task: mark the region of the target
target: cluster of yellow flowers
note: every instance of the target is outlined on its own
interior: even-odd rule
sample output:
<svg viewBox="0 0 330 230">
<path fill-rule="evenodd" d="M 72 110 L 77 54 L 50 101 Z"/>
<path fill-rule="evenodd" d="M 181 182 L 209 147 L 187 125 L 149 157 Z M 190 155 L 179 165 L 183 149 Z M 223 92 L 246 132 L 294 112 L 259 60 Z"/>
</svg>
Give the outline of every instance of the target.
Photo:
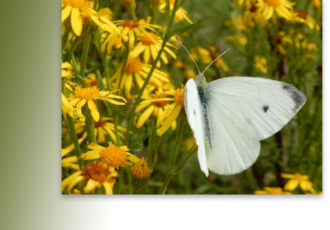
<svg viewBox="0 0 330 230">
<path fill-rule="evenodd" d="M 308 41 L 306 37 L 301 34 L 301 32 L 296 31 L 292 28 L 287 32 L 283 31 L 283 24 L 295 26 L 298 25 L 304 25 L 311 30 L 319 31 L 320 27 L 316 22 L 314 18 L 309 15 L 305 10 L 295 9 L 295 3 L 289 0 L 237 0 L 236 3 L 242 12 L 238 17 L 233 18 L 233 20 L 225 22 L 227 26 L 234 27 L 239 32 L 234 35 L 228 36 L 226 39 L 234 44 L 242 47 L 246 46 L 248 41 L 247 34 L 252 32 L 252 28 L 260 27 L 265 31 L 270 31 L 270 28 L 276 28 L 278 34 L 269 34 L 274 46 L 280 53 L 285 54 L 288 48 L 293 45 L 297 48 L 307 48 L 309 52 L 300 60 L 304 65 L 308 60 L 317 58 L 315 54 L 317 50 L 314 41 Z M 260 56 L 256 55 L 254 59 L 255 63 L 255 71 L 265 74 L 269 72 L 267 61 L 267 57 Z M 321 7 L 321 0 L 313 0 L 312 5 L 315 10 Z M 304 36 L 304 41 L 300 40 Z M 304 45 L 300 44 L 303 41 Z M 315 48 L 312 51 L 311 47 Z"/>
<path fill-rule="evenodd" d="M 95 2 L 87 0 L 62 0 L 62 96 L 63 138 L 62 161 L 63 172 L 62 192 L 68 194 L 94 193 L 113 194 L 115 181 L 120 177 L 120 168 L 127 168 L 133 177 L 139 180 L 148 178 L 151 170 L 142 152 L 140 157 L 130 152 L 129 148 L 123 143 L 130 145 L 128 138 L 132 133 L 130 125 L 130 119 L 137 128 L 141 128 L 151 116 L 157 118 L 157 135 L 162 136 L 171 126 L 174 130 L 176 126 L 176 119 L 184 103 L 184 92 L 183 87 L 176 88 L 167 73 L 161 70 L 162 66 L 169 64 L 169 58 L 176 59 L 176 53 L 172 50 L 177 48 L 174 35 L 169 36 L 170 27 L 173 23 L 183 21 L 192 24 L 185 10 L 179 6 L 179 1 L 169 0 L 169 7 L 166 0 L 152 1 L 150 7 L 154 12 L 152 17 L 138 19 L 135 12 L 136 4 L 135 0 L 124 0 L 121 7 L 126 7 L 128 15 L 124 14 L 127 19 L 113 20 L 115 13 L 110 6 L 104 7 Z M 123 115 L 124 119 L 118 120 L 118 107 L 126 107 L 134 113 L 132 119 Z M 154 24 L 157 14 L 169 18 L 169 24 L 165 26 Z M 93 64 L 93 60 L 101 59 L 102 67 Z M 131 107 L 131 103 L 135 103 L 135 108 Z M 118 6 L 114 5 L 115 10 L 118 11 Z M 129 128 L 123 128 L 124 124 Z"/>
<path fill-rule="evenodd" d="M 180 0 L 155 0 L 147 1 L 125 0 L 112 1 L 108 0 L 99 1 L 87 0 L 62 0 L 62 161 L 62 194 L 89 194 L 140 193 L 149 181 L 163 194 L 172 177 L 183 163 L 189 158 L 185 156 L 176 156 L 179 146 L 174 146 L 173 157 L 166 161 L 169 166 L 166 176 L 165 181 L 151 181 L 159 168 L 155 167 L 158 159 L 157 152 L 162 144 L 160 137 L 175 139 L 178 143 L 186 137 L 183 131 L 184 122 L 178 122 L 184 103 L 184 82 L 197 74 L 184 58 L 178 56 L 178 39 L 190 36 L 188 30 L 192 28 L 193 23 Z M 289 47 L 295 47 L 301 58 L 297 62 L 303 64 L 316 59 L 317 45 L 312 38 L 308 40 L 300 28 L 310 31 L 321 31 L 312 13 L 298 9 L 292 0 L 234 0 L 236 13 L 231 14 L 232 19 L 224 24 L 224 28 L 230 28 L 226 38 L 206 46 L 195 46 L 189 49 L 192 56 L 199 65 L 207 65 L 218 56 L 223 45 L 236 47 L 233 56 L 247 57 L 250 66 L 255 71 L 250 73 L 269 75 L 275 69 L 272 57 L 266 56 L 262 49 L 268 49 L 283 59 L 297 56 Z M 228 59 L 219 58 L 209 70 L 215 71 L 217 78 L 223 75 L 235 75 Z M 301 182 L 290 182 L 285 186 L 285 192 L 292 191 L 299 183 L 303 191 L 315 192 L 310 184 Z M 259 34 L 270 43 L 262 46 L 258 44 L 251 44 L 254 35 L 261 27 L 265 35 Z M 193 139 L 187 139 L 188 152 L 182 155 L 192 156 L 197 147 Z M 310 12 L 319 11 L 321 4 L 320 0 L 313 0 Z M 175 76 L 176 71 L 180 73 L 180 77 Z M 265 188 L 264 193 L 273 188 Z M 305 176 L 300 177 L 306 180 Z"/>
<path fill-rule="evenodd" d="M 285 179 L 288 179 L 287 183 L 284 186 L 284 188 L 278 187 L 266 187 L 265 186 L 263 190 L 258 190 L 254 192 L 255 194 L 264 195 L 279 195 L 298 194 L 303 194 L 312 195 L 319 194 L 321 193 L 315 191 L 313 183 L 310 181 L 307 175 L 303 175 L 299 173 L 291 174 L 285 173 L 281 173 L 281 177 Z"/>
</svg>

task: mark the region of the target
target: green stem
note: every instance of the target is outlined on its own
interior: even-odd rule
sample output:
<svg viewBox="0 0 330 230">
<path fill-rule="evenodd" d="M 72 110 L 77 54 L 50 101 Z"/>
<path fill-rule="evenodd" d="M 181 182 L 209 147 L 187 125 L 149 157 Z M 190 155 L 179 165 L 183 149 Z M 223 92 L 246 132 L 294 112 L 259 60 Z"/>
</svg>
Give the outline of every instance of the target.
<svg viewBox="0 0 330 230">
<path fill-rule="evenodd" d="M 81 169 L 83 165 L 83 159 L 80 158 L 81 154 L 81 151 L 80 146 L 78 140 L 78 139 L 74 125 L 74 123 L 72 118 L 69 114 L 68 116 L 67 114 L 66 119 L 67 117 L 66 121 L 68 125 L 70 137 L 74 145 L 74 151 L 76 155 L 78 160 L 79 168 Z"/>
<path fill-rule="evenodd" d="M 168 24 L 166 33 L 162 43 L 161 48 L 158 53 L 156 58 L 148 74 L 140 91 L 132 109 L 129 117 L 126 135 L 126 139 L 128 142 L 129 132 L 132 126 L 134 117 L 134 114 L 137 107 L 141 101 L 141 98 L 146 87 L 149 82 L 153 72 L 155 69 L 157 64 L 160 59 L 161 55 L 164 50 L 166 43 L 170 38 L 170 33 L 171 29 L 174 19 L 175 14 L 178 7 L 178 4 L 179 0 L 175 0 L 175 1 L 172 13 Z"/>
<path fill-rule="evenodd" d="M 127 43 L 125 44 L 126 50 L 124 61 L 122 65 L 121 74 L 120 72 L 120 77 L 119 81 L 118 88 L 121 89 L 121 84 L 123 77 L 127 62 L 129 53 L 129 48 Z"/>
<path fill-rule="evenodd" d="M 83 43 L 83 47 L 81 59 L 80 74 L 83 78 L 84 77 L 86 68 L 87 61 L 89 48 L 90 47 L 91 37 L 91 33 L 89 32 L 90 28 L 90 24 L 87 28 L 86 37 Z"/>
<path fill-rule="evenodd" d="M 107 88 L 110 92 L 110 70 L 109 66 L 110 66 L 108 59 L 109 61 L 109 57 L 106 52 L 107 51 L 105 51 L 102 56 L 103 66 L 106 79 L 107 87 Z"/>
<path fill-rule="evenodd" d="M 180 113 L 179 126 L 177 132 L 176 141 L 176 145 L 174 150 L 170 156 L 171 157 L 168 172 L 169 172 L 167 175 L 164 183 L 160 190 L 161 195 L 162 194 L 165 194 L 169 183 L 177 172 L 179 168 L 175 166 L 177 155 L 181 146 L 183 130 L 184 125 L 185 121 L 183 118 L 183 113 Z"/>
<path fill-rule="evenodd" d="M 96 139 L 94 131 L 94 120 L 91 114 L 91 112 L 87 105 L 88 104 L 85 104 L 82 109 L 83 109 L 83 114 L 84 114 L 86 119 L 85 120 L 86 129 L 87 133 L 87 138 L 89 143 L 96 143 Z"/>
</svg>

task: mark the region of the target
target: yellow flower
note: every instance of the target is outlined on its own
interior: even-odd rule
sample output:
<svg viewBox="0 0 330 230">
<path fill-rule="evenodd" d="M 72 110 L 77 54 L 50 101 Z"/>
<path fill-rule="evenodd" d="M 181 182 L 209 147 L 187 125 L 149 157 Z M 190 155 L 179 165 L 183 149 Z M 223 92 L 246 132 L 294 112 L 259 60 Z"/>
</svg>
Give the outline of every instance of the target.
<svg viewBox="0 0 330 230">
<path fill-rule="evenodd" d="M 274 16 L 275 14 L 273 13 L 277 12 L 275 13 L 280 17 L 284 18 L 287 20 L 292 20 L 293 14 L 293 7 L 294 3 L 293 3 L 288 0 L 258 0 L 257 5 L 263 15 L 267 20 Z"/>
<path fill-rule="evenodd" d="M 115 25 L 107 18 L 109 18 L 108 14 L 103 13 L 106 11 L 111 11 L 109 10 L 101 10 L 100 13 L 96 12 L 93 8 L 93 3 L 87 0 L 62 0 L 62 23 L 70 17 L 71 26 L 73 31 L 77 36 L 81 35 L 83 28 L 83 24 L 87 21 L 91 19 L 97 25 L 104 30 L 117 33 L 119 32 Z"/>
<path fill-rule="evenodd" d="M 263 26 L 266 24 L 266 20 L 264 16 L 261 12 L 259 7 L 258 6 L 255 1 L 248 1 L 246 4 L 246 9 L 244 13 L 243 20 L 244 24 L 247 26 L 254 26 L 256 23 L 262 26 Z"/>
<path fill-rule="evenodd" d="M 147 29 L 151 31 L 156 32 L 156 29 L 160 29 L 161 27 L 157 25 L 151 24 L 149 22 L 142 19 L 138 21 L 126 19 L 127 20 L 118 20 L 114 22 L 117 25 L 123 40 L 123 42 L 128 42 L 129 44 L 129 48 L 133 48 L 136 38 L 136 36 L 140 36 L 142 34 L 147 32 Z"/>
<path fill-rule="evenodd" d="M 108 117 L 103 117 L 98 120 L 99 121 L 94 121 L 94 132 L 98 143 L 101 143 L 106 141 L 106 135 L 109 135 L 111 139 L 115 142 L 117 142 L 116 132 L 116 128 L 113 122 L 112 123 L 112 118 Z M 75 128 L 78 135 L 79 134 L 83 132 L 83 135 L 86 135 L 87 133 L 85 129 L 85 123 L 84 121 L 80 121 L 75 124 Z M 120 126 L 117 126 L 117 130 L 118 134 L 119 137 L 124 138 L 123 132 L 126 132 L 126 129 Z"/>
<path fill-rule="evenodd" d="M 61 68 L 61 72 L 62 78 L 66 78 L 70 79 L 74 77 L 74 75 L 72 71 L 72 65 L 68 62 L 62 62 Z"/>
<path fill-rule="evenodd" d="M 195 60 L 196 62 L 200 60 L 205 64 L 209 64 L 212 60 L 210 52 L 205 48 L 201 47 L 197 46 L 199 47 L 192 48 L 190 51 L 190 52 L 192 56 Z"/>
<path fill-rule="evenodd" d="M 189 18 L 187 15 L 187 11 L 181 7 L 179 7 L 176 12 L 174 17 L 174 21 L 176 22 L 180 22 L 181 21 L 186 20 L 188 23 L 193 24 L 193 23 Z M 160 4 L 159 5 L 159 10 L 161 13 L 165 13 L 166 12 L 166 8 L 167 0 L 161 0 Z M 175 0 L 169 0 L 170 6 L 170 10 L 172 11 L 174 7 Z"/>
<path fill-rule="evenodd" d="M 132 174 L 135 178 L 140 179 L 144 179 L 148 177 L 150 173 L 150 170 L 144 157 L 143 157 L 137 162 L 136 162 L 132 169 Z"/>
<path fill-rule="evenodd" d="M 322 4 L 320 0 L 312 0 L 312 6 L 315 8 L 319 8 L 321 5 Z"/>
<path fill-rule="evenodd" d="M 258 190 L 254 192 L 255 194 L 260 195 L 283 195 L 292 194 L 289 192 L 283 191 L 282 188 L 278 187 L 264 187 L 264 189 L 262 190 Z"/>
<path fill-rule="evenodd" d="M 298 173 L 292 174 L 282 173 L 281 175 L 283 178 L 290 179 L 285 185 L 284 188 L 286 190 L 292 191 L 296 189 L 298 186 L 298 184 L 303 191 L 308 191 L 314 193 L 315 193 L 312 182 L 309 181 L 307 175 L 303 175 Z"/>
<path fill-rule="evenodd" d="M 255 64 L 254 65 L 257 70 L 263 73 L 267 73 L 267 59 L 263 57 L 257 56 L 256 56 L 254 60 L 255 62 Z"/>
<path fill-rule="evenodd" d="M 247 38 L 246 35 L 242 34 L 235 34 L 237 35 L 227 36 L 226 39 L 231 42 L 232 42 L 239 47 L 242 47 L 246 45 L 248 41 L 247 42 Z"/>
<path fill-rule="evenodd" d="M 277 47 L 280 53 L 285 54 L 286 52 L 285 46 L 288 45 L 292 45 L 293 42 L 291 36 L 287 35 L 282 31 L 280 31 L 277 36 L 271 37 L 271 39 L 275 47 Z"/>
<path fill-rule="evenodd" d="M 112 168 L 108 168 L 104 163 L 98 162 L 91 162 L 85 166 L 82 170 L 79 170 L 69 176 L 62 181 L 62 194 L 66 187 L 68 194 L 72 194 L 72 191 L 78 183 L 84 183 L 83 193 L 89 194 L 94 193 L 96 188 L 101 188 L 103 185 L 104 191 L 105 189 L 105 194 L 109 195 L 113 194 L 113 189 L 116 179 L 120 174 Z M 75 190 L 74 189 L 75 193 L 79 193 L 79 190 Z"/>
<path fill-rule="evenodd" d="M 300 11 L 295 12 L 293 17 L 293 21 L 299 23 L 303 23 L 307 25 L 310 29 L 314 29 L 318 30 L 320 29 L 319 25 L 317 25 L 315 21 L 312 17 L 308 16 L 306 12 L 302 10 L 298 10 Z"/>
<path fill-rule="evenodd" d="M 76 108 L 79 115 L 82 115 L 81 108 L 87 103 L 88 107 L 90 110 L 92 116 L 95 121 L 98 121 L 100 117 L 97 107 L 94 101 L 99 100 L 103 100 L 116 105 L 125 105 L 126 101 L 124 98 L 113 94 L 109 91 L 99 91 L 97 87 L 82 88 L 81 86 L 77 86 L 74 91 L 73 99 L 71 100 L 71 104 Z"/>
<path fill-rule="evenodd" d="M 65 119 L 67 115 L 71 115 L 69 116 L 74 117 L 74 109 L 72 105 L 70 103 L 66 96 L 62 93 L 61 95 L 62 105 L 62 113 Z"/>
<path fill-rule="evenodd" d="M 166 92 L 167 94 L 172 96 L 172 101 L 175 102 L 166 107 L 165 111 L 162 114 L 159 119 L 157 125 L 159 127 L 157 130 L 157 135 L 160 136 L 164 134 L 167 130 L 175 121 L 181 110 L 182 106 L 184 106 L 184 89 L 182 86 L 181 88 L 174 90 Z"/>
<path fill-rule="evenodd" d="M 81 157 L 85 160 L 90 160 L 101 159 L 101 161 L 111 167 L 117 168 L 122 167 L 129 165 L 131 165 L 132 162 L 135 163 L 140 160 L 139 159 L 139 158 L 132 154 L 128 152 L 126 152 L 130 150 L 125 146 L 116 146 L 109 142 L 108 147 L 104 147 L 93 143 L 87 147 L 91 150 L 81 155 Z"/>
<path fill-rule="evenodd" d="M 142 97 L 142 102 L 138 105 L 136 109 L 136 113 L 143 111 L 138 120 L 136 125 L 139 129 L 151 115 L 153 115 L 158 118 L 157 119 L 157 123 L 159 123 L 160 118 L 164 112 L 166 107 L 169 103 L 169 101 L 173 101 L 173 99 L 168 97 L 168 94 L 164 93 L 161 89 L 152 94 L 149 90 L 146 90 L 146 92 Z"/>
<path fill-rule="evenodd" d="M 131 52 L 132 57 L 138 57 L 142 52 L 143 54 L 143 59 L 145 63 L 149 63 L 150 61 L 150 57 L 154 60 L 155 60 L 157 56 L 159 51 L 160 51 L 163 40 L 157 35 L 154 33 L 144 33 L 139 36 L 139 42 Z M 167 65 L 168 61 L 166 54 L 167 53 L 173 57 L 173 58 L 177 58 L 174 52 L 172 52 L 170 48 L 176 47 L 174 45 L 169 42 L 167 42 L 164 48 L 165 53 L 164 51 L 161 55 L 161 60 Z M 158 67 L 160 66 L 160 62 L 158 62 Z"/>
<path fill-rule="evenodd" d="M 121 66 L 112 78 L 111 81 L 112 82 L 114 81 L 116 89 L 120 89 L 124 88 L 126 96 L 131 97 L 131 91 L 135 82 L 140 89 L 144 83 L 144 81 L 148 74 L 151 69 L 151 65 L 147 64 L 141 62 L 139 58 L 134 58 L 129 55 L 124 71 L 122 79 L 121 78 L 121 74 L 123 66 Z M 160 86 L 165 82 L 169 82 L 168 75 L 165 73 L 155 68 L 150 79 L 150 83 L 153 83 Z"/>
</svg>

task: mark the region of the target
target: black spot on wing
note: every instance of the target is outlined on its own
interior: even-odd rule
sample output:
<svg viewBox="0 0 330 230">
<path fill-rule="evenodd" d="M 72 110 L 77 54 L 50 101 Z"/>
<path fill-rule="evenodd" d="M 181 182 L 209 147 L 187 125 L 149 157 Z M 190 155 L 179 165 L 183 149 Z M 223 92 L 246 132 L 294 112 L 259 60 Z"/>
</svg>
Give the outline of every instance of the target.
<svg viewBox="0 0 330 230">
<path fill-rule="evenodd" d="M 269 111 L 269 106 L 268 105 L 264 105 L 262 108 L 265 113 L 267 113 L 268 109 Z"/>
<path fill-rule="evenodd" d="M 293 86 L 289 84 L 285 83 L 282 83 L 282 89 L 286 91 L 295 104 L 295 107 L 293 108 L 293 112 L 295 112 L 301 108 L 304 103 L 305 103 L 306 99 L 305 95 L 302 93 L 297 89 Z"/>
</svg>

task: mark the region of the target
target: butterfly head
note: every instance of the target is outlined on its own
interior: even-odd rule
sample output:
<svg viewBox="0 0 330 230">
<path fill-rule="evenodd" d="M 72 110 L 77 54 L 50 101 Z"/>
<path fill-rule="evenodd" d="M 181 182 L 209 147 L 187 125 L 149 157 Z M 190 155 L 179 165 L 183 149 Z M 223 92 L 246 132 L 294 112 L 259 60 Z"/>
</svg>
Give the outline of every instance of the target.
<svg viewBox="0 0 330 230">
<path fill-rule="evenodd" d="M 198 73 L 198 75 L 196 77 L 195 81 L 198 87 L 199 87 L 204 90 L 205 89 L 207 88 L 207 84 L 205 76 L 204 77 L 203 73 Z"/>
</svg>

